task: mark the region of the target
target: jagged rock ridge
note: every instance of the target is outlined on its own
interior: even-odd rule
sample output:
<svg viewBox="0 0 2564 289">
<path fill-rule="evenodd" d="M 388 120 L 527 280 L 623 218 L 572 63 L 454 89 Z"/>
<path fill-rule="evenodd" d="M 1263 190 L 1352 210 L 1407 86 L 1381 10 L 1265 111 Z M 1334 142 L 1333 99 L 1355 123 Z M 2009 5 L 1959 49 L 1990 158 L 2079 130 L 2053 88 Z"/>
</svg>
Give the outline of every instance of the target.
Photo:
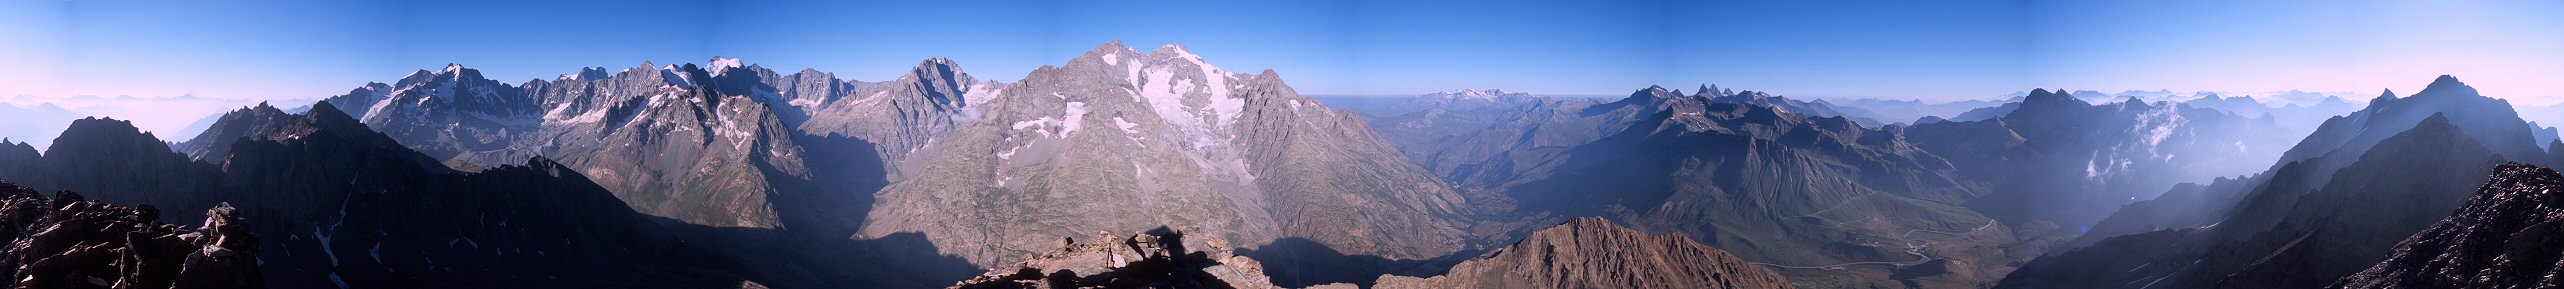
<svg viewBox="0 0 2564 289">
<path fill-rule="evenodd" d="M 2489 178 L 2465 204 L 2453 214 L 2395 246 L 2382 261 L 2360 272 L 2343 278 L 2327 288 L 2555 288 L 2564 284 L 2557 276 L 2564 276 L 2564 248 L 2557 248 L 2564 234 L 2564 196 L 2557 191 L 2564 188 L 2564 176 L 2551 169 L 2518 163 L 2505 163 L 2494 169 Z"/>
</svg>

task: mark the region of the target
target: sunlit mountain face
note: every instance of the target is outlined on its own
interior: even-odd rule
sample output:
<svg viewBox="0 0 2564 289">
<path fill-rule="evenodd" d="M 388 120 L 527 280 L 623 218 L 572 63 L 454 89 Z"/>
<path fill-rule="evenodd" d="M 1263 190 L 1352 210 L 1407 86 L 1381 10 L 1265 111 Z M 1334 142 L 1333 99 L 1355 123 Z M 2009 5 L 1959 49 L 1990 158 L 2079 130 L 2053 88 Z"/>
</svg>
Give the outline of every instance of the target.
<svg viewBox="0 0 2564 289">
<path fill-rule="evenodd" d="M 0 72 L 0 274 L 15 288 L 2547 288 L 2557 286 L 2563 160 L 2564 71 L 2564 3 L 2123 3 L 1361 2 L 477 2 L 0 2 Z"/>
</svg>

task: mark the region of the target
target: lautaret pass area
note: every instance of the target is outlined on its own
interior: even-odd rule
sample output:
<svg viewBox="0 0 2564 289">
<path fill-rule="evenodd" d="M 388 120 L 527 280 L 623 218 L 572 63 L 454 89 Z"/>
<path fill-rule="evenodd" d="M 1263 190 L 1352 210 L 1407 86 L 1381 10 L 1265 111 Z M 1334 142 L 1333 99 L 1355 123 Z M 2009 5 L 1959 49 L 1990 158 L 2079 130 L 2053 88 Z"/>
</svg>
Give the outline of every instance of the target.
<svg viewBox="0 0 2564 289">
<path fill-rule="evenodd" d="M 1 67 L 0 104 L 0 268 L 6 288 L 1260 288 L 2564 288 L 2564 173 L 2563 122 L 2564 3 L 2319 3 L 1959 1 L 1922 3 L 1682 1 L 1575 2 L 777 1 L 360 1 L 23 1 L 0 4 Z"/>
</svg>

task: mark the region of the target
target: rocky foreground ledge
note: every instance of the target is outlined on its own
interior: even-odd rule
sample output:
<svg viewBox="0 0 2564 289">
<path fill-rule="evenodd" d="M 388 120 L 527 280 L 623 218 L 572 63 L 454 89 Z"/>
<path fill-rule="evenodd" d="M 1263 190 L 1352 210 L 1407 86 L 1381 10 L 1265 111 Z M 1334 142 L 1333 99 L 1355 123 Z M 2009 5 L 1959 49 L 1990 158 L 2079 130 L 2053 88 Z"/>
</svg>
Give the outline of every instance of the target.
<svg viewBox="0 0 2564 289">
<path fill-rule="evenodd" d="M 2517 163 L 2507 163 L 2496 167 L 2486 182 L 2466 204 L 2450 216 L 2398 244 L 2383 261 L 2361 272 L 2341 279 L 2328 288 L 2564 288 L 2564 257 L 2564 191 L 2564 176 L 2551 169 Z"/>
<path fill-rule="evenodd" d="M 1383 276 L 1374 288 L 1794 288 L 1781 275 L 1677 234 L 1652 234 L 1624 227 L 1602 218 L 1580 218 L 1534 233 L 1515 244 L 1455 265 L 1447 275 L 1428 277 Z M 1095 243 L 1081 243 L 1073 239 L 1062 240 L 1058 249 L 949 287 L 956 289 L 1029 288 L 1275 288 L 1257 260 L 1232 254 L 1226 241 L 1214 237 L 1199 244 L 1211 248 L 1206 253 L 1186 250 L 1183 233 L 1163 229 L 1124 237 L 1107 232 L 1098 233 Z M 1357 288 L 1349 284 L 1323 284 L 1308 288 Z"/>
<path fill-rule="evenodd" d="M 149 205 L 123 207 L 90 200 L 68 190 L 47 198 L 32 189 L 0 181 L 0 214 L 0 235 L 9 238 L 5 247 L 0 247 L 0 272 L 8 275 L 12 288 L 265 288 L 256 259 L 258 239 L 250 235 L 227 203 L 210 208 L 201 227 L 189 228 L 158 222 L 160 211 Z"/>
<path fill-rule="evenodd" d="M 1099 232 L 1093 242 L 1081 243 L 1072 238 L 1061 239 L 1059 248 L 963 282 L 950 288 L 963 289 L 1045 288 L 1281 288 L 1272 284 L 1258 261 L 1231 253 L 1228 242 L 1215 236 L 1203 241 L 1212 251 L 1203 252 L 1186 250 L 1183 233 L 1165 229 L 1161 229 L 1124 237 L 1108 232 Z"/>
</svg>

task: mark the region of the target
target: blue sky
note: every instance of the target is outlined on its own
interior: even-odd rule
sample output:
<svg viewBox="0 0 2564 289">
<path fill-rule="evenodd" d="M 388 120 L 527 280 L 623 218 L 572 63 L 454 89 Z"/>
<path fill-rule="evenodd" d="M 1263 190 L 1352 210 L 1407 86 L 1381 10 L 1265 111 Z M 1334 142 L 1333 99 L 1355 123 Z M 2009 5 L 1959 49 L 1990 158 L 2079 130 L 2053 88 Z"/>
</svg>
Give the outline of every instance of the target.
<svg viewBox="0 0 2564 289">
<path fill-rule="evenodd" d="M 0 89 L 0 95 L 63 96 L 84 95 L 197 96 L 238 99 L 312 99 L 450 63 L 461 63 L 510 83 L 587 68 L 701 61 L 718 54 L 789 71 L 812 67 L 851 79 L 886 80 L 928 57 L 950 57 L 981 78 L 1011 81 L 1040 65 L 1056 64 L 1109 40 L 1144 49 L 1179 42 L 1224 68 L 1239 71 L 1277 70 L 1305 94 L 1404 95 L 1463 88 L 1494 88 L 1564 95 L 1616 95 L 1657 83 L 1680 88 L 1705 83 L 1805 97 L 1867 97 L 1942 100 L 1988 98 L 2040 86 L 2101 90 L 2154 89 L 2236 91 L 2308 90 L 2372 92 L 2380 88 L 2416 89 L 2438 74 L 2455 74 L 2495 96 L 2523 100 L 2564 95 L 2564 4 L 2550 1 L 2461 2 L 2229 1 L 1233 1 L 912 1 L 904 2 L 686 1 L 10 1 L 0 7 L 0 61 Z"/>
</svg>

